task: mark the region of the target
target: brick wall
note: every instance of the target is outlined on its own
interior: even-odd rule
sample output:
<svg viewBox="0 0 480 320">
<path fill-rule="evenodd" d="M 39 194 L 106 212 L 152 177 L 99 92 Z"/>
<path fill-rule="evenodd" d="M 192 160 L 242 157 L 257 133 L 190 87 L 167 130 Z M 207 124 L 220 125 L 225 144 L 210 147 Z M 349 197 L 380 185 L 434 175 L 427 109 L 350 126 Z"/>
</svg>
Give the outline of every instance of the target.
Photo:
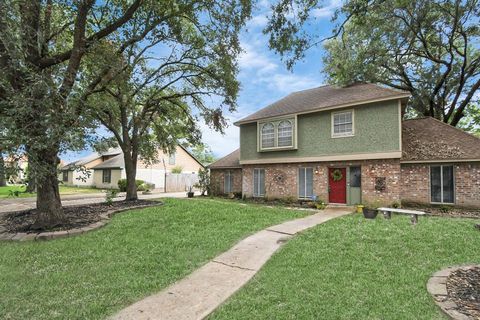
<svg viewBox="0 0 480 320">
<path fill-rule="evenodd" d="M 226 171 L 231 171 L 233 175 L 233 192 L 242 193 L 242 169 L 211 169 L 210 173 L 210 177 L 211 191 L 213 195 L 221 195 L 225 194 L 224 191 L 224 176 Z"/>
<path fill-rule="evenodd" d="M 455 165 L 455 179 L 456 191 L 455 195 L 456 199 L 456 204 L 460 206 L 475 207 L 480 208 L 480 161 L 475 163 L 464 163 Z"/>
<path fill-rule="evenodd" d="M 430 201 L 430 192 L 429 171 L 430 166 L 423 164 L 401 164 L 401 173 L 402 177 L 401 182 L 401 197 L 403 201 L 415 202 L 428 204 Z"/>
<path fill-rule="evenodd" d="M 253 197 L 253 168 L 261 168 L 265 169 L 265 182 L 266 196 L 272 198 L 297 197 L 298 193 L 297 176 L 299 167 L 312 167 L 319 173 L 314 173 L 313 184 L 314 182 L 314 194 L 328 202 L 328 167 L 362 166 L 362 202 L 368 201 L 371 202 L 377 199 L 388 204 L 400 200 L 400 165 L 399 160 L 366 160 L 364 161 L 332 162 L 282 164 L 246 165 L 243 168 L 243 194 L 247 197 Z M 377 177 L 386 177 L 386 188 L 383 192 L 375 190 L 375 181 Z"/>
<path fill-rule="evenodd" d="M 455 183 L 455 204 L 458 206 L 473 207 L 480 207 L 480 163 L 458 163 L 454 165 Z M 418 202 L 419 203 L 430 204 L 430 165 L 424 164 L 402 164 L 402 193 L 401 191 L 402 200 Z"/>
</svg>

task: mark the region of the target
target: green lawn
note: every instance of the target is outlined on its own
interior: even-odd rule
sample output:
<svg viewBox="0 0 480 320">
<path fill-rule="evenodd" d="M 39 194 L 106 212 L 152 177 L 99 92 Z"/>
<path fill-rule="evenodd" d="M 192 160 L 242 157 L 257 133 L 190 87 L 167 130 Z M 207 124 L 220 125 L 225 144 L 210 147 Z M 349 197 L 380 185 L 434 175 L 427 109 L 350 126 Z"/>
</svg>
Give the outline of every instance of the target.
<svg viewBox="0 0 480 320">
<path fill-rule="evenodd" d="M 270 209 L 259 206 L 242 206 L 238 204 L 206 199 L 180 200 L 168 199 L 164 206 L 126 212 L 115 216 L 109 224 L 103 228 L 77 237 L 41 242 L 18 243 L 0 242 L 0 319 L 101 319 L 149 294 L 156 292 L 187 275 L 220 253 L 228 249 L 241 239 L 254 232 L 286 220 L 304 216 L 306 212 L 281 209 Z"/>
<path fill-rule="evenodd" d="M 413 227 L 409 222 L 409 217 L 393 215 L 392 220 L 377 219 L 373 221 L 365 220 L 359 215 L 351 215 L 330 221 L 304 233 L 287 243 L 248 284 L 209 318 L 214 319 L 446 319 L 435 305 L 426 288 L 427 281 L 434 272 L 448 266 L 469 263 L 480 263 L 480 232 L 473 227 L 475 220 L 430 217 L 419 219 L 419 224 Z"/>
<path fill-rule="evenodd" d="M 102 191 L 100 189 L 90 188 L 73 187 L 60 185 L 59 187 L 60 191 L 60 194 L 66 195 L 86 193 L 97 193 Z M 13 186 L 8 186 L 0 187 L 0 198 L 5 198 L 9 197 L 10 190 L 16 191 L 20 191 L 19 197 L 25 198 L 26 197 L 34 197 L 36 194 L 27 193 L 23 193 L 25 190 L 25 186 L 21 185 L 15 185 Z"/>
</svg>

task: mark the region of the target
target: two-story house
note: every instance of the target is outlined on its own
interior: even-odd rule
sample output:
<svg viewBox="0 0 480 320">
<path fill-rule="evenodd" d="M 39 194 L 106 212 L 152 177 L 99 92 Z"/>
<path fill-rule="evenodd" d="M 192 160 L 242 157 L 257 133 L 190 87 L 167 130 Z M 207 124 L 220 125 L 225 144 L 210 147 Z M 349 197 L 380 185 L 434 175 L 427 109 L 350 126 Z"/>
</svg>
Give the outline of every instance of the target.
<svg viewBox="0 0 480 320">
<path fill-rule="evenodd" d="M 426 203 L 438 203 L 480 207 L 480 139 L 432 118 L 403 120 L 404 110 L 411 94 L 372 84 L 355 84 L 347 87 L 325 86 L 293 93 L 235 123 L 240 129 L 240 149 L 210 165 L 212 192 L 218 194 L 240 192 L 246 197 L 257 197 L 310 199 L 315 196 L 329 203 L 348 204 L 371 203 L 377 201 L 387 204 L 404 200 Z"/>
</svg>

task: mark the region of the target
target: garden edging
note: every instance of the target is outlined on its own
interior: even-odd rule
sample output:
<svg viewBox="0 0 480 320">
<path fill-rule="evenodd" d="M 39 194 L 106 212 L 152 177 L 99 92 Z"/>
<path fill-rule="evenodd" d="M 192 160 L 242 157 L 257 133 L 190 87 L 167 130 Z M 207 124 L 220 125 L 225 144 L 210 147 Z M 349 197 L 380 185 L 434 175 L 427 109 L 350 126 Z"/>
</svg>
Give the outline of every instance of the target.
<svg viewBox="0 0 480 320">
<path fill-rule="evenodd" d="M 115 214 L 131 210 L 147 208 L 161 205 L 164 203 L 160 202 L 157 204 L 151 204 L 135 206 L 130 207 L 111 210 L 104 213 L 100 214 L 101 220 L 83 227 L 66 230 L 46 232 L 30 233 L 18 232 L 20 233 L 14 233 L 8 232 L 4 225 L 0 223 L 0 241 L 38 241 L 55 239 L 60 238 L 70 237 L 82 234 L 90 231 L 99 229 L 108 224 L 111 219 L 111 217 Z"/>
<path fill-rule="evenodd" d="M 427 289 L 429 293 L 433 296 L 435 302 L 441 309 L 450 319 L 459 320 L 470 320 L 471 318 L 461 312 L 457 311 L 458 307 L 457 303 L 448 299 L 447 284 L 447 280 L 450 275 L 454 272 L 460 269 L 468 269 L 476 266 L 474 265 L 465 265 L 461 266 L 455 266 L 444 269 L 437 272 L 432 275 L 427 284 Z"/>
</svg>

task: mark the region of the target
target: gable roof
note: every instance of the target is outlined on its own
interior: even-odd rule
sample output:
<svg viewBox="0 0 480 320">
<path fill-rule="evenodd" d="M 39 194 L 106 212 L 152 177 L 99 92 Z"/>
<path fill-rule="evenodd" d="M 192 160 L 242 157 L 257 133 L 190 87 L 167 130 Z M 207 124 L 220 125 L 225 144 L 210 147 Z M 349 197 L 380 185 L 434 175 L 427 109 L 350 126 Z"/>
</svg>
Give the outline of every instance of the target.
<svg viewBox="0 0 480 320">
<path fill-rule="evenodd" d="M 480 139 L 460 129 L 430 117 L 403 121 L 402 132 L 402 162 L 424 162 L 447 161 L 453 161 L 458 160 L 462 161 L 473 160 L 480 161 Z"/>
<path fill-rule="evenodd" d="M 92 169 L 96 170 L 99 169 L 122 169 L 125 167 L 124 156 L 123 158 L 123 153 L 120 154 L 108 160 L 104 161 L 104 162 L 93 167 Z"/>
<path fill-rule="evenodd" d="M 216 161 L 208 166 L 210 169 L 231 168 L 241 168 L 241 166 L 239 162 L 240 154 L 240 149 L 238 149 L 224 157 Z"/>
<path fill-rule="evenodd" d="M 96 166 L 91 169 L 97 170 L 95 169 L 121 169 L 125 168 L 125 164 L 123 156 L 123 153 L 120 153 L 120 154 Z M 184 147 L 180 145 L 178 145 L 178 147 L 185 151 L 190 157 L 194 160 L 203 168 L 204 168 L 204 166 L 189 150 Z"/>
<path fill-rule="evenodd" d="M 103 156 L 117 155 L 122 153 L 121 149 L 119 148 L 111 148 L 106 151 L 107 152 L 97 153 L 93 153 L 87 156 L 77 160 L 71 162 L 62 167 L 62 170 L 67 170 L 72 169 L 77 166 L 80 166 L 85 165 Z"/>
<path fill-rule="evenodd" d="M 238 125 L 263 119 L 293 114 L 315 112 L 330 109 L 376 102 L 410 97 L 410 93 L 373 84 L 367 83 L 357 83 L 352 85 L 343 87 L 332 85 L 328 85 L 296 92 L 294 92 L 283 98 L 236 122 L 235 125 Z"/>
</svg>

